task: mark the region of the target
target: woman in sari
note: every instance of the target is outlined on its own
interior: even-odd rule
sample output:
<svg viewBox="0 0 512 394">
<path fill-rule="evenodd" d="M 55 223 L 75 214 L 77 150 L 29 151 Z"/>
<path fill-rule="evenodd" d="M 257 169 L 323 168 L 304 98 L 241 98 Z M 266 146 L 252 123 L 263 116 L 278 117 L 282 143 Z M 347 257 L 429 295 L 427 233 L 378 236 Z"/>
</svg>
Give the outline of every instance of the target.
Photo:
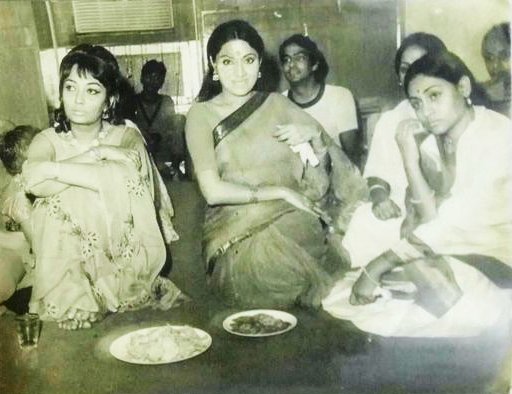
<svg viewBox="0 0 512 394">
<path fill-rule="evenodd" d="M 121 76 L 112 61 L 112 54 L 102 47 L 83 45 L 67 54 L 60 66 L 60 92 L 63 108 L 59 110 L 55 126 L 38 134 L 31 143 L 23 172 L 26 190 L 36 196 L 32 217 L 33 235 L 33 249 L 36 256 L 36 264 L 30 309 L 44 320 L 57 321 L 63 329 L 87 328 L 106 313 L 138 308 L 160 302 L 162 293 L 169 307 L 181 293 L 171 282 L 157 276 L 165 261 L 165 248 L 155 209 L 157 186 L 140 131 L 122 124 L 117 114 L 118 84 Z M 168 221 L 166 235 L 177 238 Z"/>
<path fill-rule="evenodd" d="M 408 100 L 404 99 L 394 108 L 382 114 L 375 126 L 363 175 L 367 182 L 369 190 L 369 202 L 361 205 L 354 213 L 349 223 L 343 242 L 343 246 L 348 252 L 352 267 L 363 266 L 389 248 L 392 244 L 400 239 L 401 226 L 406 216 L 405 196 L 407 187 L 407 180 L 400 152 L 394 137 L 399 124 L 402 120 L 416 117 Z M 405 38 L 397 51 L 394 62 L 394 68 L 400 84 L 403 84 L 405 73 L 413 62 L 428 53 L 438 53 L 446 49 L 442 41 L 437 37 L 429 33 L 418 32 L 410 35 Z"/>
<path fill-rule="evenodd" d="M 265 81 L 264 68 L 264 44 L 256 30 L 245 21 L 234 20 L 217 26 L 207 44 L 208 71 L 198 98 L 187 115 L 186 138 L 200 188 L 208 204 L 204 227 L 204 252 L 210 283 L 215 291 L 228 303 L 249 307 L 286 307 L 296 303 L 317 307 L 332 281 L 326 269 L 335 267 L 340 261 L 334 256 L 328 260 L 324 229 L 319 219 L 323 214 L 318 204 L 327 192 L 329 181 L 325 166 L 327 158 L 326 136 L 319 124 L 281 94 L 262 92 Z"/>
<path fill-rule="evenodd" d="M 358 277 L 346 278 L 338 283 L 322 305 L 333 316 L 349 319 L 364 330 L 384 335 L 401 336 L 471 336 L 510 319 L 511 297 L 510 290 L 499 288 L 481 272 L 465 262 L 476 257 L 487 265 L 494 263 L 510 268 L 512 261 L 512 162 L 512 138 L 510 121 L 502 115 L 472 103 L 473 77 L 462 61 L 450 52 L 434 55 L 426 55 L 411 65 L 404 78 L 404 88 L 418 118 L 402 121 L 396 136 L 409 186 L 408 200 L 415 208 L 419 224 L 411 233 L 370 262 Z M 415 289 L 405 301 L 396 291 L 384 291 L 389 273 L 396 271 L 415 284 Z M 423 128 L 428 133 L 420 148 L 417 136 L 418 130 Z"/>
</svg>

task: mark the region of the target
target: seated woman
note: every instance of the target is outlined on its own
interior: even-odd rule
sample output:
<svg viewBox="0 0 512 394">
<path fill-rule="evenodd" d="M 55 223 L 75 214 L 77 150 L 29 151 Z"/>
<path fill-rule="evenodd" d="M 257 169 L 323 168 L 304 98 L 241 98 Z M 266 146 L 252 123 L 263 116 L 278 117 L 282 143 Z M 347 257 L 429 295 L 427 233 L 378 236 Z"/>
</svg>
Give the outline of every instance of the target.
<svg viewBox="0 0 512 394">
<path fill-rule="evenodd" d="M 117 115 L 117 107 L 119 73 L 112 61 L 112 54 L 100 46 L 81 45 L 79 49 L 73 50 L 63 58 L 60 69 L 60 93 L 63 106 L 55 126 L 45 130 L 36 136 L 30 146 L 23 172 L 27 190 L 36 196 L 33 212 L 33 250 L 36 256 L 36 264 L 30 310 L 40 315 L 42 319 L 59 322 L 59 326 L 66 329 L 87 328 L 106 313 L 138 308 L 161 301 L 156 299 L 164 287 L 167 292 L 164 297 L 170 307 L 181 293 L 171 282 L 157 276 L 165 261 L 165 248 L 155 212 L 154 177 L 143 140 L 138 130 L 124 125 Z"/>
<path fill-rule="evenodd" d="M 21 288 L 30 285 L 30 274 L 33 268 L 34 259 L 30 252 L 31 230 L 30 219 L 32 208 L 32 202 L 25 193 L 21 177 L 22 165 L 26 158 L 26 152 L 31 141 L 40 130 L 30 126 L 17 126 L 3 135 L 0 145 L 0 158 L 8 174 L 12 176 L 8 185 L 0 197 L 1 216 L 0 241 L 0 304 L 7 300 L 17 288 Z"/>
<path fill-rule="evenodd" d="M 375 126 L 368 156 L 363 175 L 368 184 L 370 201 L 358 207 L 351 218 L 342 244 L 349 254 L 352 267 L 363 266 L 389 248 L 392 244 L 400 239 L 401 226 L 406 216 L 405 198 L 407 186 L 407 180 L 400 152 L 394 137 L 399 123 L 404 119 L 415 118 L 415 113 L 408 100 L 403 100 L 394 108 L 382 114 Z M 412 63 L 427 53 L 434 54 L 446 50 L 445 46 L 439 38 L 428 33 L 418 32 L 410 35 L 405 38 L 396 53 L 394 67 L 401 86 L 406 72 Z"/>
<path fill-rule="evenodd" d="M 473 78 L 469 70 L 459 58 L 448 52 L 435 55 L 426 55 L 411 65 L 405 76 L 404 87 L 421 125 L 429 134 L 423 143 L 424 149 L 419 149 L 414 133 L 418 126 L 415 119 L 402 122 L 396 137 L 401 152 L 410 189 L 410 201 L 415 207 L 421 221 L 411 234 L 371 261 L 357 278 L 346 278 L 338 283 L 323 303 L 324 308 L 335 317 L 350 319 L 363 330 L 383 335 L 398 336 L 472 336 L 510 319 L 511 297 L 509 290 L 499 288 L 478 270 L 465 263 L 466 255 L 476 255 L 489 263 L 496 260 L 509 267 L 512 263 L 512 167 L 512 138 L 510 121 L 502 115 L 480 106 L 473 106 L 471 98 Z M 414 282 L 416 289 L 411 298 L 405 300 L 395 291 L 383 292 L 381 288 L 386 286 L 386 274 L 399 268 Z"/>
<path fill-rule="evenodd" d="M 208 204 L 204 228 L 204 253 L 211 285 L 227 303 L 250 307 L 284 307 L 299 303 L 306 306 L 318 307 L 333 280 L 325 269 L 333 269 L 341 262 L 335 254 L 328 260 L 325 232 L 318 217 L 324 215 L 317 205 L 327 192 L 329 181 L 326 169 L 327 151 L 326 140 L 330 139 L 316 121 L 281 94 L 261 92 L 266 76 L 262 74 L 264 58 L 264 44 L 257 31 L 245 21 L 233 20 L 218 26 L 209 38 L 207 46 L 208 71 L 198 98 L 188 113 L 186 127 L 186 138 L 200 188 Z"/>
</svg>

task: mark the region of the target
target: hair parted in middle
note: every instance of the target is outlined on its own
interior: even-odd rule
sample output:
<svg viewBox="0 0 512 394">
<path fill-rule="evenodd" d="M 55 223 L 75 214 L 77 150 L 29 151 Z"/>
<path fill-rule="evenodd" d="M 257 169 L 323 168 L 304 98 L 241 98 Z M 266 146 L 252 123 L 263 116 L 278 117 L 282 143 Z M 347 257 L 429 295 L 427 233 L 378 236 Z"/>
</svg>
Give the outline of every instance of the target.
<svg viewBox="0 0 512 394">
<path fill-rule="evenodd" d="M 252 90 L 265 91 L 271 91 L 275 90 L 277 86 L 276 79 L 276 68 L 265 52 L 264 43 L 260 35 L 252 25 L 243 20 L 231 20 L 217 26 L 213 31 L 207 43 L 206 52 L 208 67 L 198 96 L 196 101 L 207 101 L 219 94 L 223 90 L 220 81 L 213 79 L 214 71 L 212 62 L 214 62 L 223 45 L 232 40 L 243 40 L 252 48 L 257 52 L 260 62 L 260 70 L 262 75 L 257 81 Z M 277 77 L 280 75 L 277 70 Z"/>
<path fill-rule="evenodd" d="M 425 55 L 413 63 L 406 72 L 404 80 L 404 87 L 406 95 L 408 96 L 408 88 L 411 82 L 416 76 L 421 75 L 442 79 L 454 85 L 458 84 L 462 77 L 466 76 L 469 80 L 471 85 L 471 92 L 469 98 L 473 104 L 480 105 L 487 105 L 486 96 L 479 84 L 477 84 L 472 73 L 463 61 L 456 55 L 448 51 L 443 51 L 436 53 L 430 53 Z"/>
<path fill-rule="evenodd" d="M 312 65 L 317 65 L 317 68 L 313 72 L 316 82 L 320 83 L 324 83 L 329 71 L 329 67 L 325 57 L 318 47 L 316 43 L 307 36 L 300 34 L 294 34 L 282 42 L 279 48 L 279 58 L 282 63 L 284 61 L 285 49 L 290 45 L 294 44 L 304 49 Z"/>
</svg>

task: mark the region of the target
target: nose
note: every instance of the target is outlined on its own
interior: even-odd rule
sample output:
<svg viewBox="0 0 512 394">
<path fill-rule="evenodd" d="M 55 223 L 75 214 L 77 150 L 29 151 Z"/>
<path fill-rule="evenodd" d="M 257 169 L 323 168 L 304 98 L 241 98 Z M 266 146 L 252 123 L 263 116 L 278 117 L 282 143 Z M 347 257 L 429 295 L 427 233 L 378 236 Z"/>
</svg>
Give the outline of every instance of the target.
<svg viewBox="0 0 512 394">
<path fill-rule="evenodd" d="M 244 63 L 241 61 L 240 60 L 237 64 L 235 72 L 237 77 L 241 77 L 245 76 L 246 72 Z"/>
<path fill-rule="evenodd" d="M 84 101 L 84 91 L 80 89 L 78 89 L 75 93 L 75 103 L 83 103 Z"/>
</svg>

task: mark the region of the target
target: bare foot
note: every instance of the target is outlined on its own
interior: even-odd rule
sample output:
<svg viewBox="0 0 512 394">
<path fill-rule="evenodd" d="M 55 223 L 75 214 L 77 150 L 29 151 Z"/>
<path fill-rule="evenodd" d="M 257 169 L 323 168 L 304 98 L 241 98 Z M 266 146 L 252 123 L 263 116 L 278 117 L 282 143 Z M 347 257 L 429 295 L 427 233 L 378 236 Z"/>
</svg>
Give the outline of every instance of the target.
<svg viewBox="0 0 512 394">
<path fill-rule="evenodd" d="M 103 314 L 96 312 L 92 312 L 80 310 L 73 309 L 67 312 L 67 319 L 62 320 L 58 322 L 58 327 L 67 330 L 87 329 L 92 327 L 92 324 L 100 320 L 103 316 Z"/>
</svg>

